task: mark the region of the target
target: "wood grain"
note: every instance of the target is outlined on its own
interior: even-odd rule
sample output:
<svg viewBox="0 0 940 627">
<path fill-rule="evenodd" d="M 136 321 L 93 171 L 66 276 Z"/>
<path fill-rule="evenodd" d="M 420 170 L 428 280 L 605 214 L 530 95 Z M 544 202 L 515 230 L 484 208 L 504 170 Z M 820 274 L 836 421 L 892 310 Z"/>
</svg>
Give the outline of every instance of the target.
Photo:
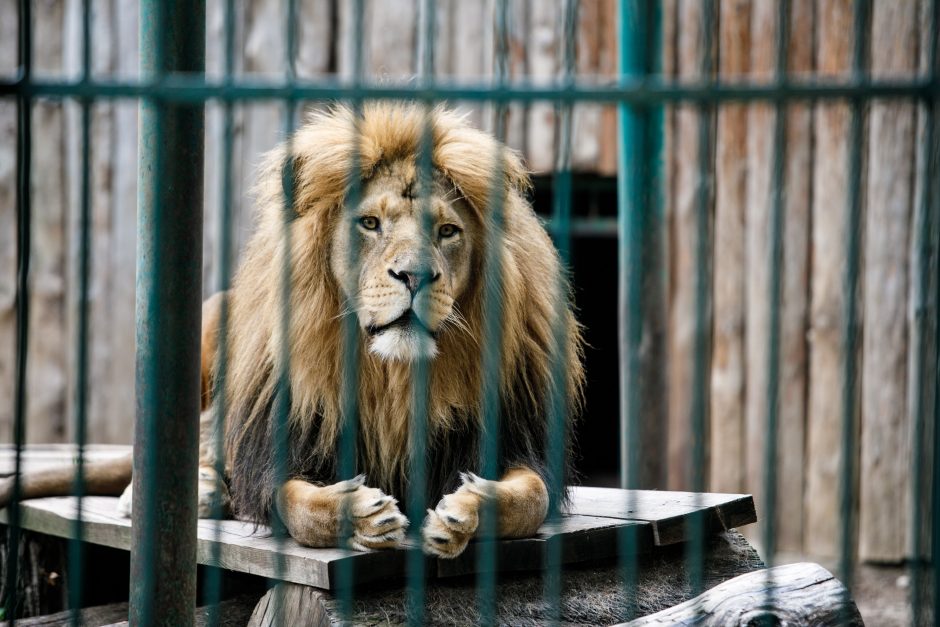
<svg viewBox="0 0 940 627">
<path fill-rule="evenodd" d="M 846 588 L 830 573 L 818 564 L 798 563 L 745 574 L 720 584 L 695 598 L 652 615 L 623 624 L 618 627 L 635 627 L 695 624 L 705 627 L 719 627 L 751 625 L 763 620 L 772 620 L 776 624 L 811 625 L 864 625 L 862 619 Z"/>
<path fill-rule="evenodd" d="M 560 538 L 562 542 L 562 562 L 568 564 L 614 557 L 619 553 L 617 537 L 624 527 L 635 528 L 638 551 L 647 552 L 655 545 L 675 544 L 686 538 L 689 515 L 703 511 L 710 532 L 717 532 L 755 521 L 753 502 L 748 496 L 637 491 L 632 492 L 600 488 L 573 488 L 571 511 L 557 523 L 546 523 L 533 538 L 498 541 L 498 561 L 501 570 L 516 571 L 538 570 L 544 562 L 547 544 Z M 357 582 L 364 583 L 399 578 L 403 575 L 407 553 L 403 551 L 360 552 L 335 548 L 315 549 L 300 546 L 294 540 L 273 538 L 267 528 L 233 520 L 199 520 L 197 527 L 197 558 L 199 563 L 326 589 L 333 587 L 340 563 L 351 561 Z M 112 497 L 87 497 L 82 501 L 85 541 L 126 550 L 130 548 L 131 520 L 116 514 L 117 499 Z M 76 501 L 71 496 L 24 501 L 22 508 L 22 524 L 26 529 L 58 537 L 72 537 L 77 516 Z M 429 571 L 442 578 L 470 574 L 478 571 L 472 545 L 462 557 L 451 561 L 429 559 Z M 0 523 L 7 520 L 5 510 L 0 512 Z"/>
<path fill-rule="evenodd" d="M 868 152 L 867 207 L 864 250 L 865 266 L 863 291 L 865 318 L 863 346 L 859 545 L 860 558 L 893 562 L 907 556 L 910 521 L 910 416 L 907 410 L 907 356 L 908 340 L 907 311 L 909 291 L 909 254 L 915 155 L 915 106 L 909 102 L 876 102 L 871 105 Z M 874 3 L 871 53 L 873 79 L 912 77 L 917 67 L 918 12 L 916 2 Z"/>
<path fill-rule="evenodd" d="M 714 313 L 710 392 L 710 449 L 709 488 L 719 492 L 739 492 L 744 489 L 745 428 L 744 417 L 745 383 L 745 333 L 747 261 L 745 251 L 745 219 L 747 204 L 747 107 L 740 103 L 729 103 L 718 106 L 715 175 L 716 180 L 713 299 Z M 720 5 L 719 70 L 722 80 L 741 80 L 749 69 L 751 0 L 723 0 Z"/>
<path fill-rule="evenodd" d="M 842 102 L 816 105 L 814 125 L 815 146 L 813 161 L 813 181 L 811 227 L 811 281 L 809 333 L 810 371 L 807 422 L 806 483 L 804 494 L 804 549 L 812 555 L 836 557 L 839 545 L 839 514 L 838 499 L 843 452 L 841 446 L 843 368 L 846 357 L 842 345 L 844 299 L 843 282 L 845 252 L 849 132 L 849 107 Z M 817 75 L 832 78 L 845 78 L 850 67 L 853 17 L 850 5 L 840 0 L 821 0 L 816 7 L 817 48 L 816 55 Z"/>
</svg>

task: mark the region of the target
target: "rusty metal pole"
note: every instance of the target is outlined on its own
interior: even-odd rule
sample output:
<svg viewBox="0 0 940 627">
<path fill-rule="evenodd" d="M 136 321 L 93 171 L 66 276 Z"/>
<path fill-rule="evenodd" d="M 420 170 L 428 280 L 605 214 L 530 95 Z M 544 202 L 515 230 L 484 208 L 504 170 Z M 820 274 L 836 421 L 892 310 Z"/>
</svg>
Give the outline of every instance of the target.
<svg viewBox="0 0 940 627">
<path fill-rule="evenodd" d="M 137 410 L 134 449 L 134 490 L 129 624 L 133 625 L 193 625 L 196 596 L 196 488 L 200 399 L 200 354 L 204 128 L 204 105 L 163 101 L 158 96 L 143 101 L 140 108 L 137 280 L 137 346 L 136 379 Z M 205 0 L 142 0 L 140 7 L 140 46 L 142 79 L 158 82 L 171 73 L 205 74 Z"/>
</svg>

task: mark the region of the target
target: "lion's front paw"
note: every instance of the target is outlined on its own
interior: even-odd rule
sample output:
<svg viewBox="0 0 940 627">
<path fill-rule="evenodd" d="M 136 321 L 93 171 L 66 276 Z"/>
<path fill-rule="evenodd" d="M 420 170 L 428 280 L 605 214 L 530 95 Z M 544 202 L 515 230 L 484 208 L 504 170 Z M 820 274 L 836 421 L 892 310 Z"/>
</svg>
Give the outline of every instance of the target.
<svg viewBox="0 0 940 627">
<path fill-rule="evenodd" d="M 404 538 L 410 521 L 401 513 L 397 505 L 397 500 L 378 489 L 364 486 L 364 477 L 360 477 L 335 484 L 336 488 L 345 494 L 347 512 L 352 525 L 352 535 L 347 542 L 349 547 L 358 550 L 397 548 Z"/>
<path fill-rule="evenodd" d="M 448 559 L 455 558 L 463 552 L 479 526 L 479 510 L 482 500 L 482 496 L 466 489 L 466 484 L 461 489 L 442 498 L 434 510 L 429 510 L 422 531 L 424 540 L 423 545 L 425 553 Z"/>
<path fill-rule="evenodd" d="M 133 490 L 132 491 L 133 482 L 125 488 L 118 501 L 117 508 L 118 515 L 128 518 L 132 518 Z"/>
</svg>

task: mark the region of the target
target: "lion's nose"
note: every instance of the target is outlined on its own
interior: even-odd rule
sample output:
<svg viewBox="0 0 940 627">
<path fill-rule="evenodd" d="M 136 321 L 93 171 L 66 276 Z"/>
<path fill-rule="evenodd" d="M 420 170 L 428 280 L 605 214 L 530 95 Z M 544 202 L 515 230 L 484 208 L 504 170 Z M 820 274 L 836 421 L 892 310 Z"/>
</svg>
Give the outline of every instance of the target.
<svg viewBox="0 0 940 627">
<path fill-rule="evenodd" d="M 405 270 L 397 271 L 389 269 L 388 274 L 395 279 L 405 284 L 412 296 L 423 287 L 437 281 L 441 276 L 440 272 L 435 273 L 427 272 L 417 272 Z"/>
</svg>

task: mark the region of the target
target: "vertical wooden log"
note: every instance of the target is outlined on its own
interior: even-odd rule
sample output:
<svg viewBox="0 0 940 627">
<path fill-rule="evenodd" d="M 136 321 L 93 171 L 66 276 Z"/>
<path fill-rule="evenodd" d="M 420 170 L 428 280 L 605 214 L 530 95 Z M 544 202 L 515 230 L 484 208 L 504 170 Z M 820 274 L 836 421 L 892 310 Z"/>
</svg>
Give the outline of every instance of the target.
<svg viewBox="0 0 940 627">
<path fill-rule="evenodd" d="M 418 11 L 417 0 L 371 0 L 370 4 L 369 19 L 366 23 L 366 35 L 365 42 L 368 53 L 365 57 L 370 75 L 377 78 L 386 77 L 399 79 L 413 76 L 418 69 L 415 56 L 418 28 Z"/>
<path fill-rule="evenodd" d="M 812 110 L 806 103 L 795 103 L 787 107 L 787 121 L 784 207 L 785 217 L 783 275 L 781 302 L 781 347 L 779 427 L 776 461 L 778 482 L 777 493 L 777 549 L 786 552 L 802 551 L 806 415 L 806 395 L 808 354 L 806 341 L 809 294 L 809 270 L 810 212 L 812 169 Z M 813 0 L 792 0 L 788 52 L 788 71 L 795 76 L 807 76 L 814 67 L 812 38 L 807 36 L 813 29 Z"/>
<path fill-rule="evenodd" d="M 849 143 L 849 108 L 844 102 L 816 104 L 814 125 L 815 147 L 813 162 L 810 322 L 810 370 L 807 429 L 806 477 L 804 503 L 804 551 L 822 557 L 836 557 L 839 544 L 839 501 L 840 469 L 843 462 L 841 435 L 843 364 L 846 357 L 842 345 L 843 311 L 844 307 L 843 278 L 845 257 L 847 186 Z M 821 0 L 816 6 L 816 73 L 822 78 L 845 78 L 851 65 L 853 15 L 850 4 L 841 0 Z"/>
<path fill-rule="evenodd" d="M 694 375 L 696 243 L 698 236 L 699 186 L 706 183 L 702 177 L 710 177 L 709 165 L 699 163 L 699 136 L 700 114 L 697 105 L 683 104 L 676 108 L 676 132 L 673 147 L 675 154 L 675 199 L 668 216 L 671 239 L 671 260 L 669 359 L 668 482 L 669 489 L 686 489 L 692 472 L 690 452 L 692 448 L 690 422 L 693 380 Z M 677 74 L 681 80 L 701 80 L 704 20 L 702 3 L 697 0 L 679 0 L 677 5 L 678 21 L 677 47 L 678 57 Z"/>
<path fill-rule="evenodd" d="M 66 267 L 67 232 L 66 209 L 68 201 L 65 174 L 65 116 L 62 102 L 39 102 L 33 104 L 33 180 L 31 184 L 33 208 L 30 322 L 28 377 L 27 442 L 60 442 L 65 434 L 65 424 L 68 358 L 66 311 L 67 272 Z M 34 62 L 37 75 L 63 75 L 63 37 L 65 6 L 60 2 L 48 2 L 34 12 Z"/>
<path fill-rule="evenodd" d="M 602 105 L 582 102 L 574 105 L 572 122 L 572 150 L 571 161 L 573 169 L 578 170 L 595 171 L 600 154 L 600 130 Z M 601 61 L 602 29 L 607 28 L 602 21 L 602 5 L 598 2 L 580 3 L 577 33 L 577 45 L 576 74 L 588 80 L 598 75 Z"/>
<path fill-rule="evenodd" d="M 531 80 L 545 82 L 557 78 L 560 67 L 558 62 L 559 54 L 561 11 L 559 2 L 537 2 L 531 4 L 530 13 L 529 36 L 527 42 L 527 57 Z M 529 108 L 527 151 L 528 168 L 536 172 L 552 172 L 556 157 L 556 118 L 553 104 L 548 102 L 533 102 Z"/>
<path fill-rule="evenodd" d="M 13 100 L 3 98 L 0 102 L 0 400 L 0 436 L 5 441 L 12 441 L 15 333 L 16 252 L 16 105 Z M 9 78 L 15 74 L 18 42 L 17 33 L 18 16 L 17 5 L 14 0 L 0 0 L 0 74 Z"/>
<path fill-rule="evenodd" d="M 748 163 L 746 228 L 747 272 L 746 353 L 747 387 L 745 411 L 746 431 L 746 491 L 753 493 L 758 511 L 766 511 L 767 505 L 764 495 L 764 468 L 768 461 L 764 455 L 767 432 L 767 362 L 769 329 L 769 296 L 767 287 L 770 283 L 769 232 L 772 192 L 771 186 L 774 157 L 774 131 L 775 119 L 774 104 L 759 101 L 751 105 L 748 111 L 747 159 Z M 766 83 L 774 79 L 777 26 L 776 22 L 777 8 L 773 2 L 755 2 L 752 11 L 750 64 L 750 81 Z"/>
<path fill-rule="evenodd" d="M 115 102 L 112 130 L 110 176 L 112 218 L 109 249 L 96 263 L 103 267 L 99 271 L 107 275 L 106 294 L 102 299 L 112 309 L 109 328 L 106 333 L 97 335 L 96 343 L 107 340 L 110 344 L 110 357 L 106 376 L 107 384 L 92 390 L 92 409 L 95 402 L 104 403 L 103 399 L 94 400 L 96 395 L 107 398 L 106 420 L 110 426 L 105 434 L 89 433 L 91 441 L 128 444 L 132 442 L 132 427 L 136 401 L 134 375 L 136 357 L 135 344 L 136 239 L 138 114 L 136 102 Z M 113 7 L 114 70 L 119 77 L 136 77 L 139 71 L 138 22 L 138 4 L 115 1 Z"/>
<path fill-rule="evenodd" d="M 616 15 L 617 7 L 616 0 L 597 0 L 600 8 L 601 27 L 599 33 L 601 39 L 598 72 L 600 80 L 611 80 L 616 76 L 617 68 L 618 42 L 616 24 Z M 616 109 L 613 105 L 602 106 L 598 134 L 599 151 L 597 166 L 598 175 L 615 176 L 617 168 L 617 124 Z M 673 20 L 667 6 L 672 4 L 672 0 L 668 0 L 663 3 L 663 30 L 671 27 Z M 664 37 L 663 56 L 668 56 L 666 50 L 671 48 L 671 40 Z M 664 149 L 664 155 L 669 155 L 668 151 Z"/>
<path fill-rule="evenodd" d="M 714 289 L 713 355 L 711 365 L 710 489 L 717 492 L 740 492 L 744 491 L 745 427 L 744 419 L 745 373 L 744 333 L 745 329 L 745 276 L 748 266 L 745 251 L 745 218 L 747 203 L 747 106 L 738 102 L 720 105 L 717 112 Z M 732 81 L 745 79 L 750 65 L 751 0 L 722 0 L 720 5 L 719 70 L 722 80 Z"/>
<path fill-rule="evenodd" d="M 907 102 L 876 102 L 871 106 L 867 192 L 869 201 L 866 215 L 864 293 L 865 320 L 863 350 L 860 491 L 859 553 L 861 559 L 896 561 L 906 556 L 910 516 L 910 417 L 907 410 L 907 319 L 910 224 L 912 213 L 915 122 L 915 106 Z M 917 64 L 917 5 L 912 2 L 874 3 L 871 56 L 873 78 L 899 78 L 913 77 Z"/>
<path fill-rule="evenodd" d="M 806 324 L 808 293 L 811 120 L 811 110 L 804 104 L 787 105 L 787 135 L 778 155 L 774 144 L 775 106 L 768 103 L 753 104 L 748 113 L 747 251 L 746 382 L 746 491 L 753 493 L 760 509 L 766 507 L 764 473 L 768 463 L 776 466 L 776 545 L 778 550 L 799 552 L 802 547 L 802 517 L 805 420 L 806 408 L 805 389 L 807 373 Z M 770 215 L 773 199 L 773 171 L 777 159 L 784 159 L 784 249 L 781 269 L 779 405 L 776 454 L 772 460 L 766 458 L 768 368 L 770 299 L 767 287 L 770 281 Z M 751 41 L 751 81 L 772 81 L 777 69 L 776 46 L 779 31 L 777 4 L 759 1 L 753 5 Z M 813 19 L 812 4 L 806 0 L 790 2 L 790 33 L 787 43 L 786 72 L 804 76 L 813 69 L 811 32 Z"/>
</svg>

